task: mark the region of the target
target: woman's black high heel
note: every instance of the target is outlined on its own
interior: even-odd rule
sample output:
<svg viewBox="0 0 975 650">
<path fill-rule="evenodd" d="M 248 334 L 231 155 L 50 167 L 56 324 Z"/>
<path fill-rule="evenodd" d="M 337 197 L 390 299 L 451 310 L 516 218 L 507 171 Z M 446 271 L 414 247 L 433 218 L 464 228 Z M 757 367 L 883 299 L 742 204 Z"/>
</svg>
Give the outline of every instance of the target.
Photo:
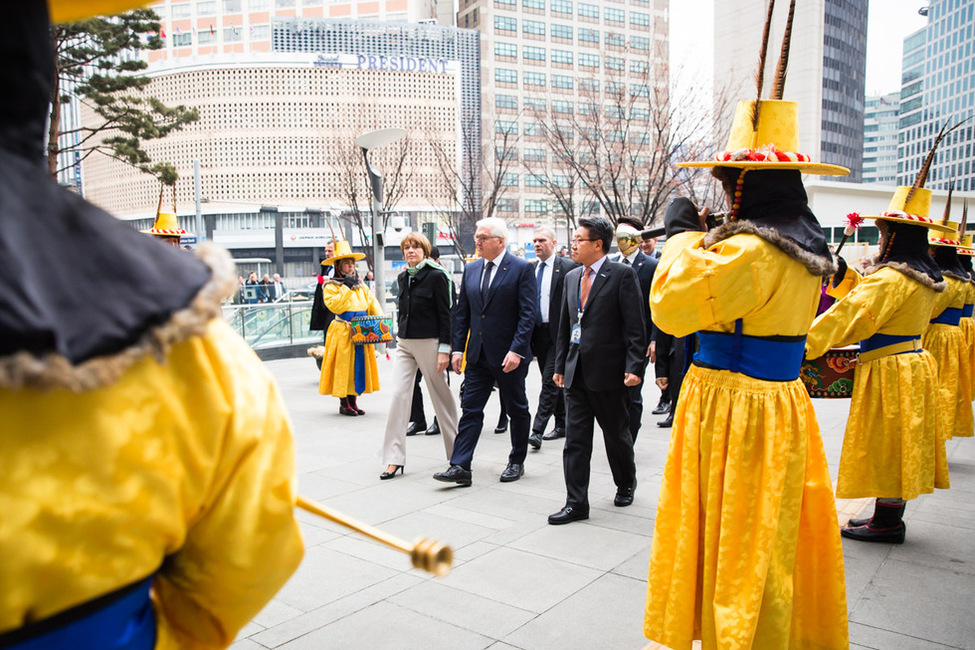
<svg viewBox="0 0 975 650">
<path fill-rule="evenodd" d="M 395 477 L 398 471 L 401 475 L 404 474 L 404 465 L 393 465 L 394 469 L 392 472 L 387 471 L 382 473 L 380 476 L 380 480 L 386 480 Z"/>
<path fill-rule="evenodd" d="M 356 416 L 360 414 L 355 409 L 351 407 L 348 398 L 340 398 L 340 404 L 339 413 L 344 415 L 351 416 Z"/>
</svg>

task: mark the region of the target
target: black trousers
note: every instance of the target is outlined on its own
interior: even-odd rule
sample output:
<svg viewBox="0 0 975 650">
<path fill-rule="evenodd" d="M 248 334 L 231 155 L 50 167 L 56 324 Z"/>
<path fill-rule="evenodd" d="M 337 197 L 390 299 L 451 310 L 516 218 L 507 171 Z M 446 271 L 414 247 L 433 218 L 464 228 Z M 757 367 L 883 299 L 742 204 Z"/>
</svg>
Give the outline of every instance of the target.
<svg viewBox="0 0 975 650">
<path fill-rule="evenodd" d="M 548 323 L 535 328 L 532 340 L 532 347 L 542 378 L 542 383 L 532 429 L 533 433 L 543 434 L 548 425 L 550 419 L 554 416 L 556 428 L 564 431 L 566 416 L 564 394 L 563 390 L 556 385 L 552 379 L 555 367 L 555 349 L 551 338 Z"/>
<path fill-rule="evenodd" d="M 567 423 L 563 462 L 567 494 L 566 504 L 588 511 L 588 491 L 594 432 L 594 423 L 598 423 L 602 433 L 608 459 L 615 485 L 619 488 L 625 488 L 633 485 L 636 475 L 633 446 L 629 423 L 630 391 L 621 382 L 620 387 L 605 391 L 590 391 L 585 386 L 578 368 L 573 386 L 566 389 Z"/>
</svg>

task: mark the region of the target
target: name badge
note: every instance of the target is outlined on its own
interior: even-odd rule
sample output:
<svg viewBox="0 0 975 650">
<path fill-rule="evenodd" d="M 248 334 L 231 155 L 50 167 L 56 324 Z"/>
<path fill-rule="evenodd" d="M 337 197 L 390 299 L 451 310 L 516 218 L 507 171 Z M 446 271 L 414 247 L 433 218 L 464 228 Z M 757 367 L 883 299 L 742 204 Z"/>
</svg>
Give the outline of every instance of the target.
<svg viewBox="0 0 975 650">
<path fill-rule="evenodd" d="M 581 338 L 581 327 L 577 322 L 572 328 L 570 336 L 570 343 L 579 345 Z"/>
</svg>

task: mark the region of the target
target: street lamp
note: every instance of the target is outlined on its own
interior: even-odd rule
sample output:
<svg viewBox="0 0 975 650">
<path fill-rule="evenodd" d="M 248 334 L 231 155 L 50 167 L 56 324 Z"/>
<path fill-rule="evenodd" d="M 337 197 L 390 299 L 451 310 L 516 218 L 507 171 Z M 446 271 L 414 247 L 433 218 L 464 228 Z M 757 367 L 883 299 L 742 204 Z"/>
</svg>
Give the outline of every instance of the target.
<svg viewBox="0 0 975 650">
<path fill-rule="evenodd" d="M 399 140 L 407 135 L 407 130 L 400 128 L 388 128 L 362 134 L 355 139 L 355 144 L 361 148 L 370 180 L 372 191 L 372 226 L 375 297 L 385 311 L 384 257 L 381 233 L 381 217 L 383 200 L 382 181 L 382 174 L 370 165 L 368 154 L 370 150 L 385 146 Z"/>
</svg>

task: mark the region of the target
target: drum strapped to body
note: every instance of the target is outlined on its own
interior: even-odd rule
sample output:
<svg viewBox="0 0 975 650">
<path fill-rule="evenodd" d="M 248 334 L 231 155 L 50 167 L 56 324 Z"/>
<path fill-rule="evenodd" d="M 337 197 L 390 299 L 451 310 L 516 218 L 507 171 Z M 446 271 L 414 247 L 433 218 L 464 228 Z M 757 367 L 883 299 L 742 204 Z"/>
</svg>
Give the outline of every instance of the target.
<svg viewBox="0 0 975 650">
<path fill-rule="evenodd" d="M 803 382 L 811 398 L 851 398 L 852 392 L 855 368 L 858 362 L 859 350 L 858 346 L 842 348 L 835 348 L 830 350 L 824 355 L 816 359 L 807 359 L 803 361 L 800 373 L 800 378 Z"/>
<path fill-rule="evenodd" d="M 355 345 L 366 345 L 391 342 L 393 338 L 392 329 L 392 317 L 377 315 L 372 316 L 358 316 L 349 320 L 351 341 Z"/>
</svg>

